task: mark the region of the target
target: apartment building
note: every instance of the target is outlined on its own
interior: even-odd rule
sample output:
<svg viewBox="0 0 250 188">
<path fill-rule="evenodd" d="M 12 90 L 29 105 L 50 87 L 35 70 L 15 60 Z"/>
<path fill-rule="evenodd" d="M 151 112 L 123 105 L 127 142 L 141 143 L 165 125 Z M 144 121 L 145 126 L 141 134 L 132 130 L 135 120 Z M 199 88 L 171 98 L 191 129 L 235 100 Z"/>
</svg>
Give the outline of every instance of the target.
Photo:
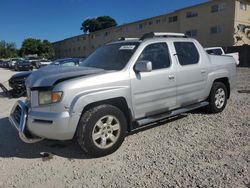
<svg viewBox="0 0 250 188">
<path fill-rule="evenodd" d="M 197 39 L 204 47 L 219 46 L 229 47 L 230 46 L 238 46 L 246 44 L 250 45 L 250 0 L 213 0 L 204 3 L 174 11 L 170 13 L 126 24 L 87 34 L 76 36 L 59 41 L 53 43 L 55 53 L 57 58 L 70 57 L 86 57 L 97 48 L 109 42 L 115 41 L 121 37 L 140 37 L 144 34 L 150 32 L 176 32 L 185 33 L 189 36 Z"/>
</svg>

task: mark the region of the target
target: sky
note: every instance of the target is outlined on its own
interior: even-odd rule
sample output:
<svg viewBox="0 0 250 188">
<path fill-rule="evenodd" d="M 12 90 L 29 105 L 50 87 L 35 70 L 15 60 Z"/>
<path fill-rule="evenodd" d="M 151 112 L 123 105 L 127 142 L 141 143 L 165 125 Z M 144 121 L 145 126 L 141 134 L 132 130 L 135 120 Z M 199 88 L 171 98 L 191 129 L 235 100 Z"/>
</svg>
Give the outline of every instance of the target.
<svg viewBox="0 0 250 188">
<path fill-rule="evenodd" d="M 0 41 L 4 40 L 8 42 L 15 42 L 17 47 L 20 48 L 23 40 L 26 38 L 34 38 L 43 40 L 46 39 L 52 42 L 60 40 L 77 35 L 83 34 L 80 29 L 81 23 L 86 19 L 106 15 L 113 17 L 119 25 L 171 12 L 181 8 L 208 1 L 206 0 L 0 0 Z"/>
</svg>

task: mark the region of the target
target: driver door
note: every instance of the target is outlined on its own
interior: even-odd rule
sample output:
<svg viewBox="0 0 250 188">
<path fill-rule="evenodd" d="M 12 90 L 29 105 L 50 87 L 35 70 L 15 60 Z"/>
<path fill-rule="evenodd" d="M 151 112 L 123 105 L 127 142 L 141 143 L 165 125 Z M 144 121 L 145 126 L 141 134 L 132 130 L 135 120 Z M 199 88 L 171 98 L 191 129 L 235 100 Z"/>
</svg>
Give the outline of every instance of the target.
<svg viewBox="0 0 250 188">
<path fill-rule="evenodd" d="M 138 119 L 158 114 L 167 111 L 176 106 L 176 81 L 175 76 L 176 72 L 174 63 L 172 63 L 167 43 L 163 42 L 158 43 L 153 43 L 148 45 L 144 48 L 137 61 L 150 61 L 152 64 L 152 72 L 137 72 L 132 69 L 131 76 L 131 87 L 133 107 L 135 118 Z"/>
</svg>

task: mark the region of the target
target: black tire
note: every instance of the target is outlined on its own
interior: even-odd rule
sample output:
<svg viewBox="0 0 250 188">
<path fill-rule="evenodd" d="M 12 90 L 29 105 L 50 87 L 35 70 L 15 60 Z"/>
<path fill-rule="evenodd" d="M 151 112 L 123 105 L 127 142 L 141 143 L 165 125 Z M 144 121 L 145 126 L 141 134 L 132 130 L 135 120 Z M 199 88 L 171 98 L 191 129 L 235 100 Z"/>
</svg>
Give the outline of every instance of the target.
<svg viewBox="0 0 250 188">
<path fill-rule="evenodd" d="M 225 108 L 227 104 L 228 95 L 228 91 L 226 86 L 224 86 L 226 85 L 220 82 L 215 82 L 212 87 L 209 98 L 208 99 L 209 103 L 208 110 L 210 113 L 218 113 L 222 112 Z M 216 96 L 217 92 L 221 91 L 223 90 L 225 95 L 224 98 L 224 103 L 221 102 L 221 103 L 217 105 L 216 102 Z"/>
<path fill-rule="evenodd" d="M 77 137 L 77 141 L 80 146 L 85 153 L 91 156 L 95 157 L 99 157 L 104 156 L 110 154 L 114 152 L 120 147 L 124 140 L 126 132 L 127 124 L 126 118 L 125 117 L 122 111 L 116 107 L 111 105 L 100 105 L 88 110 L 82 115 L 78 125 L 76 136 Z M 97 122 L 101 121 L 101 119 L 107 117 L 105 116 L 110 116 L 116 118 L 118 121 L 120 129 L 119 130 L 119 134 L 116 135 L 116 141 L 112 143 L 114 145 L 110 145 L 112 146 L 106 148 L 102 148 L 98 147 L 97 141 L 93 139 L 94 132 L 98 126 L 97 127 Z M 103 131 L 103 129 L 100 129 L 99 132 Z M 103 137 L 103 135 L 101 139 L 102 142 Z M 103 125 L 107 123 L 107 122 L 103 124 L 101 125 Z M 104 139 L 108 140 L 107 138 Z"/>
<path fill-rule="evenodd" d="M 38 69 L 40 68 L 40 63 L 37 62 L 35 65 L 35 68 Z"/>
</svg>

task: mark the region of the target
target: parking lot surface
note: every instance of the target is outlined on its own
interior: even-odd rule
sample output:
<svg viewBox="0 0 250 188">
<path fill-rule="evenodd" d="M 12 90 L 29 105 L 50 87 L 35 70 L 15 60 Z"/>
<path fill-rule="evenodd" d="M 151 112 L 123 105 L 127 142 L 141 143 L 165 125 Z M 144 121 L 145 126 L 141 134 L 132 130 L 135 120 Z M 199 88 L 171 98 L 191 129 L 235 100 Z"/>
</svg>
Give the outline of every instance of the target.
<svg viewBox="0 0 250 188">
<path fill-rule="evenodd" d="M 73 141 L 64 142 L 52 141 L 45 141 L 35 144 L 29 145 L 21 142 L 16 131 L 8 121 L 8 115 L 13 105 L 17 99 L 9 99 L 5 97 L 0 93 L 0 187 L 114 187 L 250 187 L 250 68 L 239 68 L 237 71 L 237 87 L 232 93 L 228 105 L 223 113 L 217 114 L 207 114 L 205 110 L 198 110 L 183 114 L 176 118 L 167 120 L 160 123 L 154 124 L 145 130 L 128 135 L 121 148 L 113 154 L 102 158 L 90 158 L 84 155 L 77 144 Z M 0 83 L 8 80 L 14 72 L 0 68 Z M 40 152 L 48 152 L 52 155 L 46 158 L 42 158 Z"/>
</svg>

